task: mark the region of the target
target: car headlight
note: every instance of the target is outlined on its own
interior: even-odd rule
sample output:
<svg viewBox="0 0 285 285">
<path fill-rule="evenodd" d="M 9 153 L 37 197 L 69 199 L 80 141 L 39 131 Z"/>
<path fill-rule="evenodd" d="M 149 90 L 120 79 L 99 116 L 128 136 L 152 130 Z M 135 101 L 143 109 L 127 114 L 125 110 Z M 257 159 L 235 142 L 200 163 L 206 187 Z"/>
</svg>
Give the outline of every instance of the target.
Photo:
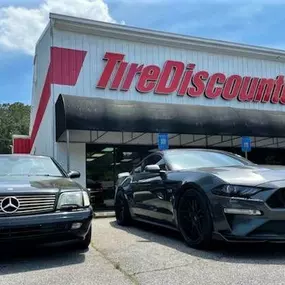
<svg viewBox="0 0 285 285">
<path fill-rule="evenodd" d="M 89 197 L 87 192 L 85 191 L 75 191 L 73 192 L 65 192 L 60 194 L 57 206 L 57 209 L 70 208 L 86 207 L 90 205 Z"/>
<path fill-rule="evenodd" d="M 83 191 L 83 201 L 84 207 L 90 206 L 90 201 L 88 193 L 85 191 Z"/>
<path fill-rule="evenodd" d="M 263 189 L 254 187 L 246 186 L 242 186 L 228 185 L 224 185 L 224 186 L 217 188 L 213 189 L 212 192 L 213 194 L 231 197 L 249 197 L 256 194 L 262 190 Z"/>
</svg>

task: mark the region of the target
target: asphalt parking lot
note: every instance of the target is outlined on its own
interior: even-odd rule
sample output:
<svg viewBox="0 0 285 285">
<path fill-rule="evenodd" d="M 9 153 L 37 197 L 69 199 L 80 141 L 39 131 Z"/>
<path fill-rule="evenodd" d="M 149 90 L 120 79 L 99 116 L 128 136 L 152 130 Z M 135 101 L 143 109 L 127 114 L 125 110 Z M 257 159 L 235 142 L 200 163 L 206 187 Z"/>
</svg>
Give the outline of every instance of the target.
<svg viewBox="0 0 285 285">
<path fill-rule="evenodd" d="M 92 247 L 86 252 L 77 251 L 72 249 L 72 245 L 62 245 L 34 248 L 9 248 L 1 249 L 0 262 L 0 284 L 7 285 L 19 284 L 23 285 L 60 284 L 76 285 L 87 284 L 123 284 L 200 284 L 248 284 L 285 284 L 285 245 L 281 244 L 267 245 L 263 244 L 249 245 L 228 245 L 220 244 L 211 252 L 195 250 L 187 247 L 179 235 L 173 232 L 155 227 L 141 224 L 126 228 L 118 227 L 113 217 L 93 220 L 93 238 Z"/>
</svg>

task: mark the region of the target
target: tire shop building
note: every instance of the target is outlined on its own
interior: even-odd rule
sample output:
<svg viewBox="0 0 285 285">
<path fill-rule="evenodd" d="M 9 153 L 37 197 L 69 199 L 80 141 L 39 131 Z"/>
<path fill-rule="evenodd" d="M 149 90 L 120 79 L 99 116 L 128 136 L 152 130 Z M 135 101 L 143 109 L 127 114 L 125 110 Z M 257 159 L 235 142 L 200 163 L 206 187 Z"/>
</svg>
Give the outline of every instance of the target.
<svg viewBox="0 0 285 285">
<path fill-rule="evenodd" d="M 266 164 L 272 163 L 285 164 L 285 90 L 284 85 L 285 63 L 285 51 L 191 37 L 118 25 L 55 14 L 50 14 L 50 21 L 37 43 L 35 52 L 30 133 L 29 137 L 15 135 L 13 141 L 13 152 L 52 156 L 67 170 L 79 170 L 82 176 L 77 180 L 84 186 L 98 189 L 97 201 L 101 205 L 111 207 L 117 173 L 131 170 L 143 157 L 157 148 L 157 133 L 168 133 L 169 147 L 195 147 L 220 148 L 241 154 L 241 136 L 250 136 L 253 148 L 247 157 L 254 162 Z"/>
</svg>

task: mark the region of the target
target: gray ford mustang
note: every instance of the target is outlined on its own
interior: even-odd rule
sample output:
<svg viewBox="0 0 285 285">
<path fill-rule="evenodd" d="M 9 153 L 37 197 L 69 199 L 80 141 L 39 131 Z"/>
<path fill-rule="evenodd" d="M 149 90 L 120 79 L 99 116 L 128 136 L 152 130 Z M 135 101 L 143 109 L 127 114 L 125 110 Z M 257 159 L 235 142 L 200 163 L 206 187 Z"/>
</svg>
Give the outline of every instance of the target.
<svg viewBox="0 0 285 285">
<path fill-rule="evenodd" d="M 207 248 L 216 239 L 232 242 L 237 241 L 267 241 L 276 242 L 285 241 L 285 167 L 279 166 L 265 166 L 257 165 L 235 154 L 223 151 L 199 149 L 173 149 L 154 153 L 147 157 L 130 173 L 124 173 L 125 178 L 118 187 L 115 196 L 115 204 L 116 220 L 119 225 L 129 225 L 134 219 L 171 228 L 180 231 L 189 246 L 197 248 Z"/>
</svg>

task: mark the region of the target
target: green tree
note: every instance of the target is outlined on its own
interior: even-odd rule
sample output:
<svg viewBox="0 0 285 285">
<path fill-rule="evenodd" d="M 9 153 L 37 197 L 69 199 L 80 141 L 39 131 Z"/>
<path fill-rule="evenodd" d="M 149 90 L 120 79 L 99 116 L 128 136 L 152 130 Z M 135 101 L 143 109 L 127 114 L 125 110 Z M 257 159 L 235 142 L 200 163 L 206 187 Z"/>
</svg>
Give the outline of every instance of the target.
<svg viewBox="0 0 285 285">
<path fill-rule="evenodd" d="M 0 153 L 11 153 L 12 137 L 13 134 L 24 135 L 29 135 L 30 113 L 30 106 L 19 102 L 16 102 L 12 104 L 0 104 Z"/>
</svg>

